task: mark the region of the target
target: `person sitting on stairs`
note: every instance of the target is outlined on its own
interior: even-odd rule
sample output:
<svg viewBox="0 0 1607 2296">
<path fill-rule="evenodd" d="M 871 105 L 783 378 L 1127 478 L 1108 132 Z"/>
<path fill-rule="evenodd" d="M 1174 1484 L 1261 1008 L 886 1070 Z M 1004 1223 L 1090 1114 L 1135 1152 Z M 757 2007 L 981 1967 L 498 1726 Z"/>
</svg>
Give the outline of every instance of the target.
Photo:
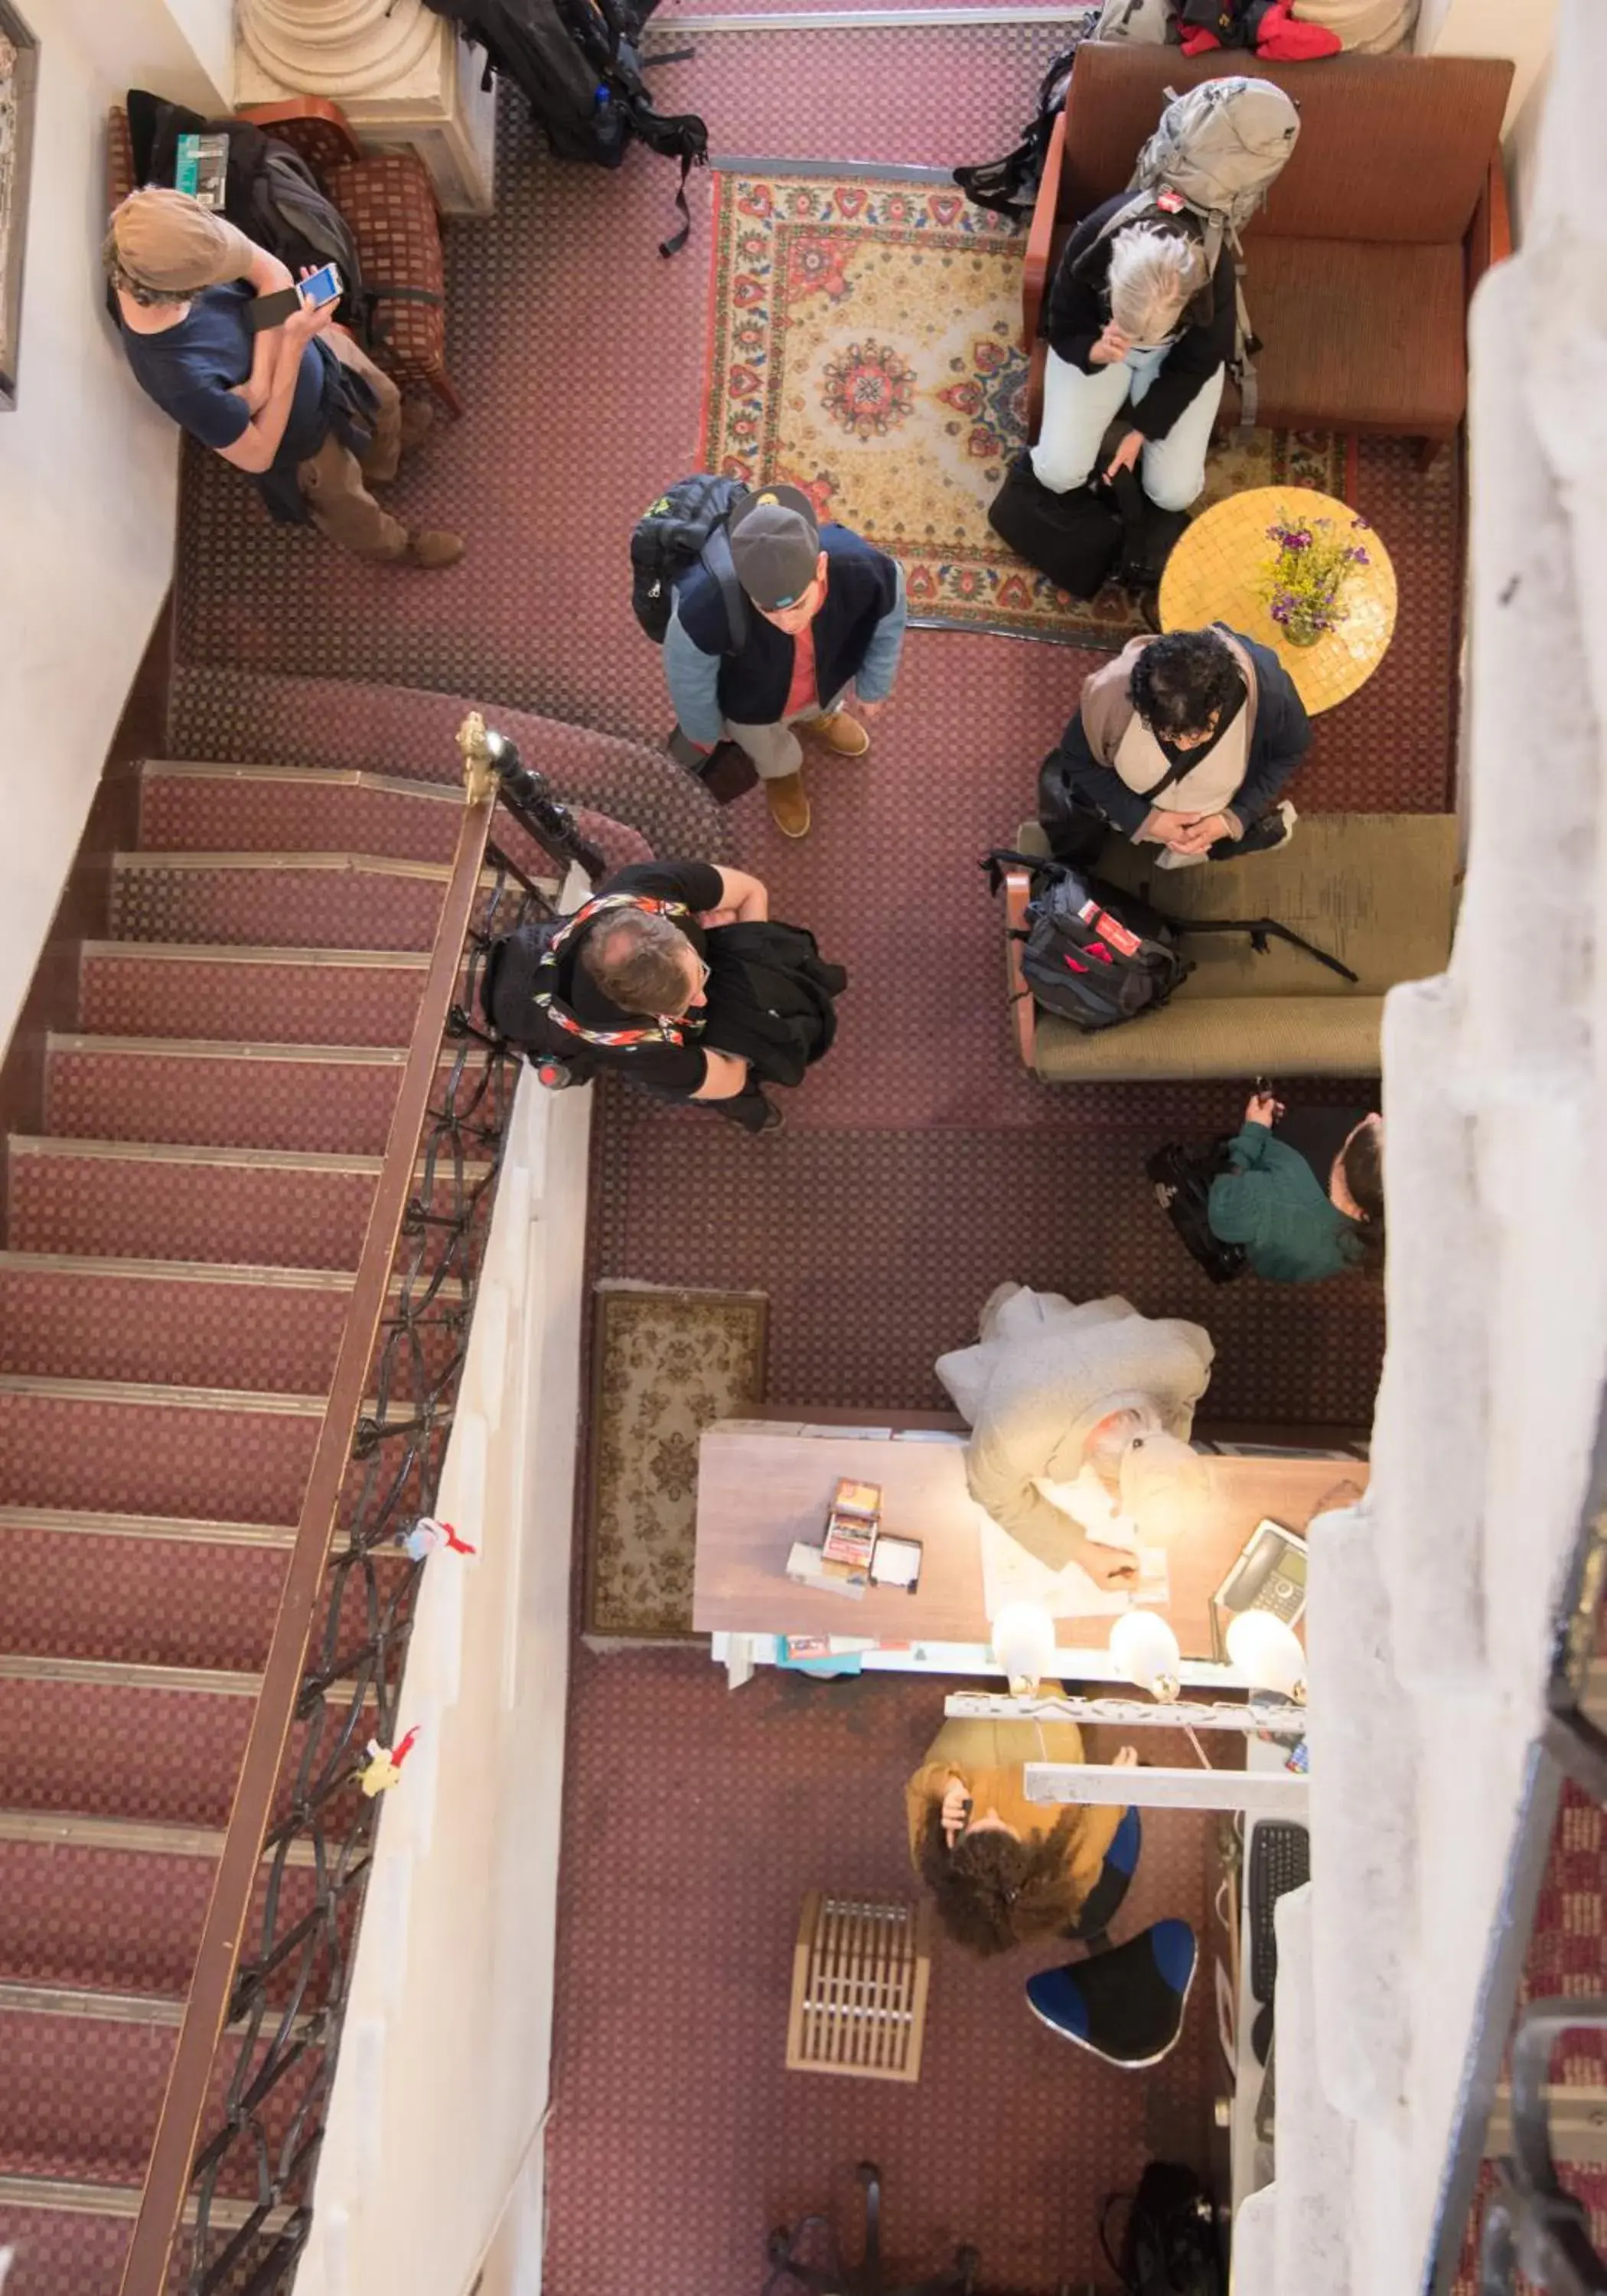
<svg viewBox="0 0 1607 2296">
<path fill-rule="evenodd" d="M 735 575 L 754 608 L 742 645 L 733 652 L 719 582 L 704 566 L 695 567 L 677 582 L 663 648 L 666 675 L 681 731 L 694 746 L 708 752 L 726 735 L 744 750 L 763 781 L 772 816 L 783 834 L 801 839 L 810 827 L 810 808 L 802 780 L 803 753 L 794 727 L 803 726 L 840 757 L 861 758 L 871 745 L 865 727 L 841 708 L 851 683 L 859 718 L 873 718 L 891 693 L 907 620 L 904 578 L 898 562 L 846 528 L 819 525 L 808 496 L 794 486 L 778 485 L 748 494 L 731 511 L 727 530 Z"/>
<path fill-rule="evenodd" d="M 247 317 L 255 298 L 292 286 L 286 266 L 190 194 L 160 187 L 133 193 L 114 212 L 103 253 L 125 350 L 140 388 L 190 434 L 254 479 L 270 513 L 282 523 L 313 523 L 335 544 L 362 556 L 435 569 L 454 565 L 464 554 L 461 536 L 440 529 L 411 530 L 376 502 L 369 488 L 394 478 L 401 453 L 419 442 L 430 414 L 422 403 L 403 404 L 398 387 L 332 320 L 334 305 L 300 306 L 279 324 L 252 331 Z"/>
<path fill-rule="evenodd" d="M 1291 678 L 1272 651 L 1218 623 L 1208 629 L 1140 636 L 1084 682 L 1077 712 L 1039 773 L 1039 816 L 1055 857 L 1076 865 L 1093 866 L 1110 831 L 1155 849 L 1157 867 L 1173 869 L 1276 848 L 1289 840 L 1298 816 L 1281 791 L 1310 746 L 1310 721 Z"/>
</svg>

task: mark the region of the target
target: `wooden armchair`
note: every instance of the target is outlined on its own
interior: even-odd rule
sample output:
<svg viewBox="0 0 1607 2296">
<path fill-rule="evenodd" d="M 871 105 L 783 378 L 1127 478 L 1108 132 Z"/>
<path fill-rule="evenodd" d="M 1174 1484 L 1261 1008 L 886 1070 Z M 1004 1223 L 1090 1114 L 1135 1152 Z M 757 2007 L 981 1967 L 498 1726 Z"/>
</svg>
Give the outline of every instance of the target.
<svg viewBox="0 0 1607 2296">
<path fill-rule="evenodd" d="M 1505 59 L 1341 54 L 1316 64 L 1265 65 L 1237 54 L 1189 60 L 1169 48 L 1088 43 L 1079 51 L 1051 142 L 1029 237 L 1022 289 L 1025 343 L 1030 356 L 1029 434 L 1037 435 L 1047 347 L 1038 336 L 1039 317 L 1062 249 L 1078 220 L 1124 187 L 1172 89 L 1231 72 L 1271 78 L 1300 104 L 1301 136 L 1267 205 L 1246 233 L 1247 300 L 1258 336 L 1259 421 L 1271 427 L 1420 438 L 1430 455 L 1456 434 L 1466 404 L 1466 303 L 1483 272 L 1510 253 L 1510 226 L 1497 140 L 1513 70 Z M 1237 402 L 1230 384 L 1223 420 L 1233 420 Z"/>
<path fill-rule="evenodd" d="M 397 381 L 424 383 L 455 417 L 464 411 L 445 359 L 444 268 L 439 216 L 431 182 L 422 161 L 412 152 L 365 154 L 344 113 L 326 97 L 307 96 L 244 109 L 239 116 L 289 144 L 312 168 L 352 233 L 363 269 L 365 285 L 375 300 L 372 356 Z M 107 186 L 113 207 L 136 186 L 127 116 L 119 106 L 109 112 Z"/>
</svg>

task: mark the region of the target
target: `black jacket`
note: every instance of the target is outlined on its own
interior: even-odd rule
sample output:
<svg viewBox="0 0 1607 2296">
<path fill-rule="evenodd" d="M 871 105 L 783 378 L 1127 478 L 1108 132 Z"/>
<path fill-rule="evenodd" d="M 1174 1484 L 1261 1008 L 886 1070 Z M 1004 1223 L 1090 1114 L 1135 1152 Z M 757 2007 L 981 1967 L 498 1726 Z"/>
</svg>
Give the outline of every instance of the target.
<svg viewBox="0 0 1607 2296">
<path fill-rule="evenodd" d="M 1232 250 L 1225 242 L 1213 281 L 1189 305 L 1183 331 L 1172 344 L 1144 398 L 1127 410 L 1127 422 L 1150 440 L 1165 439 L 1210 375 L 1232 359 L 1234 349 L 1235 282 Z M 1040 327 L 1057 356 L 1087 373 L 1098 371 L 1088 356 L 1110 318 L 1109 282 L 1111 240 L 1099 241 L 1106 223 L 1134 197 L 1130 191 L 1119 193 L 1083 218 L 1066 245 L 1044 307 Z"/>
<path fill-rule="evenodd" d="M 791 683 L 795 641 L 756 611 L 749 613 L 746 642 L 734 655 L 724 652 L 729 642 L 726 611 L 717 580 L 700 563 L 676 585 L 676 611 L 681 627 L 701 654 L 719 657 L 718 701 L 725 719 L 741 724 L 770 725 L 781 720 Z M 898 598 L 898 568 L 894 561 L 851 530 L 829 524 L 820 529 L 820 543 L 829 560 L 826 598 L 812 626 L 818 692 L 823 706 L 857 677 L 878 628 Z"/>
<path fill-rule="evenodd" d="M 1244 775 L 1232 801 L 1232 810 L 1245 829 L 1265 816 L 1308 749 L 1311 736 L 1309 718 L 1291 678 L 1275 652 L 1236 632 L 1233 633 L 1255 662 L 1259 701 Z M 1152 808 L 1147 799 L 1128 788 L 1113 767 L 1100 761 L 1091 747 L 1079 709 L 1066 727 L 1058 748 L 1045 762 L 1040 774 L 1040 811 L 1070 798 L 1095 810 L 1118 831 L 1130 837 L 1143 825 Z"/>
</svg>

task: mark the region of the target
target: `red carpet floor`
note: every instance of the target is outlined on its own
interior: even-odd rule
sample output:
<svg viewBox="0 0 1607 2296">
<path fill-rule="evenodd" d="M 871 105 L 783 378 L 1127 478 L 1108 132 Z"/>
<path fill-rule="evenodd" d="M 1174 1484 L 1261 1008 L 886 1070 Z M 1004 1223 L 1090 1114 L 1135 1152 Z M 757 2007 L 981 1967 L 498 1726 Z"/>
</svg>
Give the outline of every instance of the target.
<svg viewBox="0 0 1607 2296">
<path fill-rule="evenodd" d="M 998 922 L 974 860 L 1013 832 L 1093 657 L 981 634 L 916 632 L 871 758 L 817 770 L 814 837 L 783 845 L 755 793 L 721 816 L 622 748 L 583 759 L 572 741 L 521 727 L 533 763 L 586 776 L 586 800 L 755 869 L 851 975 L 839 1049 L 791 1103 L 788 1134 L 756 1144 L 701 1116 L 609 1092 L 597 1111 L 592 1242 L 595 1274 L 764 1288 L 771 1296 L 771 1399 L 910 1406 L 933 1400 L 932 1358 L 969 1334 L 982 1298 L 1005 1275 L 1083 1294 L 1121 1288 L 1144 1309 L 1199 1316 L 1219 1343 L 1209 1408 L 1217 1417 L 1365 1422 L 1381 1360 L 1380 1304 L 1365 1283 L 1210 1292 L 1154 1212 L 1139 1174 L 1148 1147 L 1231 1118 L 1232 1090 L 1039 1092 L 1011 1064 L 999 979 Z M 1185 2046 L 1156 2075 L 1124 2080 L 1075 2055 L 1029 2019 L 1020 1997 L 1030 1956 L 985 1967 L 939 1956 L 923 2078 L 910 2092 L 781 2072 L 788 1962 L 799 1897 L 811 1884 L 902 1886 L 900 1784 L 940 1718 L 935 1688 L 881 1680 L 833 1688 L 768 1678 L 732 1697 L 701 1652 L 577 1656 L 548 2185 L 553 2296 L 618 2296 L 638 2287 L 752 2296 L 772 2221 L 849 2199 L 853 2162 L 871 2151 L 887 2171 L 890 2244 L 914 2264 L 974 2240 L 990 2287 L 1043 2292 L 1095 2276 L 1095 2206 L 1161 2147 L 1199 2159 L 1209 2101 L 1208 2005 L 1196 1998 Z M 656 742 L 668 725 L 659 660 L 629 617 L 627 541 L 634 518 L 695 453 L 707 317 L 707 184 L 693 185 L 699 231 L 686 257 L 660 260 L 673 171 L 638 151 L 617 178 L 552 165 L 505 111 L 496 218 L 455 228 L 449 250 L 451 364 L 470 412 L 440 430 L 393 492 L 409 520 L 463 527 L 470 554 L 445 575 L 361 565 L 264 522 L 249 491 L 212 457 L 190 458 L 182 535 L 179 742 L 186 755 L 339 760 L 449 775 L 451 696 Z M 660 102 L 705 111 L 716 152 L 947 167 L 1014 142 L 1062 26 L 705 36 L 698 59 L 656 75 Z M 1449 785 L 1457 597 L 1455 469 L 1417 474 L 1406 447 L 1363 448 L 1358 504 L 1384 533 L 1401 578 L 1400 628 L 1381 673 L 1320 728 L 1297 795 L 1302 808 L 1439 809 Z M 1206 1923 L 1201 1827 L 1177 1818 L 1151 1828 L 1140 1904 Z"/>
<path fill-rule="evenodd" d="M 613 2296 L 652 2289 L 698 2296 L 758 2296 L 769 2228 L 816 2210 L 832 2211 L 857 2254 L 856 2161 L 868 2155 L 884 2170 L 884 2236 L 894 2264 L 931 2271 L 966 2240 L 982 2251 L 982 2286 L 996 2296 L 1047 2296 L 1062 2284 L 1108 2285 L 1094 2234 L 1101 2202 L 1157 2150 L 1205 2169 L 1215 2046 L 1209 1983 L 1197 1980 L 1180 2047 L 1160 2069 L 1137 2079 L 1104 2067 L 1036 2022 L 1022 1997 L 1027 1975 L 1069 1955 L 1054 1946 L 983 1964 L 939 1941 L 935 1950 L 922 2079 L 913 2086 L 784 2071 L 783 2061 L 793 1937 L 807 1887 L 909 1894 L 901 1789 L 937 1726 L 932 1687 L 882 1676 L 834 1685 L 767 1672 L 733 1694 L 700 1652 L 577 1656 L 553 2105 L 549 2140 L 548 2284 L 558 2296 Z M 1206 1934 L 1206 1818 L 1175 1814 L 1149 1826 L 1138 1880 L 1119 1919 L 1123 1933 L 1166 1913 L 1185 1912 Z"/>
</svg>

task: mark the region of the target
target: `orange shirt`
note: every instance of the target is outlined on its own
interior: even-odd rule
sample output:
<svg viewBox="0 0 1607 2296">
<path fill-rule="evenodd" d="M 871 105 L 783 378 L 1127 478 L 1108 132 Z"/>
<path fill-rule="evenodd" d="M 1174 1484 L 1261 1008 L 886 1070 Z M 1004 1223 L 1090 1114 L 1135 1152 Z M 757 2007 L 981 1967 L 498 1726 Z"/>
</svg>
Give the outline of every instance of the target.
<svg viewBox="0 0 1607 2296">
<path fill-rule="evenodd" d="M 822 706 L 817 694 L 814 619 L 794 640 L 795 654 L 791 680 L 782 717 L 783 724 L 799 715 L 816 714 Z M 821 583 L 821 603 L 824 602 L 827 584 L 823 577 Z"/>
</svg>

